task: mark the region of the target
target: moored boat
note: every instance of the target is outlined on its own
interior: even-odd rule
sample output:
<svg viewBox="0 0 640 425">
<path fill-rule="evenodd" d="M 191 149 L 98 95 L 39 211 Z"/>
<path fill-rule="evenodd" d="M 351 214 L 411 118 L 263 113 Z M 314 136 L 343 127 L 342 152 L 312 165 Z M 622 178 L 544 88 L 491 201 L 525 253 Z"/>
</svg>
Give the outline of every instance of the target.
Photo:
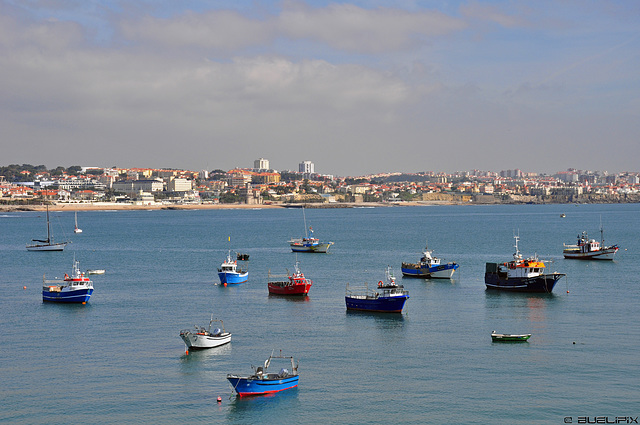
<svg viewBox="0 0 640 425">
<path fill-rule="evenodd" d="M 221 284 L 226 286 L 228 284 L 238 284 L 245 283 L 248 279 L 248 270 L 242 268 L 237 265 L 237 260 L 232 260 L 230 250 L 228 256 L 218 269 L 218 274 Z"/>
<path fill-rule="evenodd" d="M 494 330 L 491 335 L 493 342 L 526 342 L 531 336 L 531 334 L 506 334 L 498 333 Z"/>
<path fill-rule="evenodd" d="M 240 397 L 273 393 L 297 387 L 299 381 L 298 368 L 298 364 L 294 364 L 294 358 L 291 356 L 282 356 L 282 354 L 275 356 L 272 353 L 262 366 L 255 368 L 253 375 L 243 376 L 232 374 L 228 374 L 227 379 L 233 388 Z M 268 370 L 273 359 L 279 359 L 290 360 L 290 369 L 282 367 L 279 373 L 269 373 Z"/>
<path fill-rule="evenodd" d="M 577 238 L 577 243 L 573 245 L 564 244 L 563 254 L 564 258 L 571 259 L 596 260 L 613 260 L 615 255 L 619 249 L 618 245 L 606 246 L 604 244 L 603 229 L 601 226 L 601 242 L 589 238 L 586 231 L 583 231 Z"/>
<path fill-rule="evenodd" d="M 362 286 L 352 288 L 347 284 L 345 297 L 345 301 L 347 310 L 354 310 L 376 312 L 401 313 L 403 307 L 406 301 L 409 297 L 409 292 L 405 290 L 403 286 L 397 284 L 389 266 L 386 270 L 385 282 L 379 281 L 377 287 L 369 289 L 367 282 Z"/>
<path fill-rule="evenodd" d="M 453 274 L 459 265 L 454 262 L 450 262 L 445 264 L 441 264 L 441 259 L 432 255 L 433 251 L 428 249 L 428 245 L 426 245 L 423 254 L 418 263 L 402 263 L 401 269 L 403 276 L 411 277 L 434 278 L 451 279 Z"/>
<path fill-rule="evenodd" d="M 566 275 L 558 272 L 549 273 L 545 273 L 546 264 L 536 256 L 524 259 L 520 253 L 518 246 L 519 236 L 514 236 L 515 240 L 515 252 L 511 261 L 502 263 L 486 263 L 485 278 L 485 282 L 487 289 L 492 289 L 519 292 L 527 292 L 550 293 L 559 279 Z"/>
<path fill-rule="evenodd" d="M 333 242 L 322 242 L 317 238 L 313 238 L 313 229 L 309 226 L 309 233 L 307 237 L 297 239 L 293 238 L 289 241 L 291 248 L 293 252 L 300 252 L 323 253 L 327 253 L 330 246 L 334 244 Z"/>
<path fill-rule="evenodd" d="M 47 280 L 43 275 L 43 288 L 42 292 L 43 302 L 51 302 L 80 303 L 85 304 L 89 299 L 93 292 L 93 282 L 83 274 L 79 269 L 79 262 L 74 259 L 71 277 L 66 273 L 63 280 Z"/>
<path fill-rule="evenodd" d="M 81 230 L 78 226 L 77 217 L 77 211 L 75 211 L 75 222 L 74 233 L 82 233 L 82 228 Z"/>
<path fill-rule="evenodd" d="M 224 330 L 223 320 L 217 319 L 213 319 L 213 315 L 212 315 L 207 329 L 196 325 L 194 330 L 180 330 L 180 337 L 184 340 L 187 355 L 190 349 L 194 350 L 201 349 L 213 348 L 230 342 L 232 334 Z M 211 328 L 213 322 L 220 322 L 220 328 L 215 328 L 212 332 Z"/>
<path fill-rule="evenodd" d="M 268 288 L 269 294 L 282 295 L 307 295 L 313 283 L 311 279 L 306 278 L 302 272 L 300 271 L 298 262 L 296 262 L 293 274 L 287 273 L 287 275 L 275 275 L 268 271 Z"/>
<path fill-rule="evenodd" d="M 303 212 L 303 216 L 305 228 L 305 237 L 301 238 L 292 238 L 289 242 L 291 248 L 293 252 L 327 253 L 330 246 L 334 244 L 333 242 L 322 242 L 317 238 L 313 238 L 313 230 L 310 225 L 307 232 L 306 221 L 306 216 L 304 212 L 304 208 L 302 208 Z"/>
<path fill-rule="evenodd" d="M 47 239 L 32 239 L 31 243 L 26 243 L 26 249 L 29 251 L 63 251 L 66 246 L 69 242 L 54 242 L 53 234 L 52 234 L 50 226 L 49 213 L 48 203 L 46 206 L 46 209 Z"/>
</svg>

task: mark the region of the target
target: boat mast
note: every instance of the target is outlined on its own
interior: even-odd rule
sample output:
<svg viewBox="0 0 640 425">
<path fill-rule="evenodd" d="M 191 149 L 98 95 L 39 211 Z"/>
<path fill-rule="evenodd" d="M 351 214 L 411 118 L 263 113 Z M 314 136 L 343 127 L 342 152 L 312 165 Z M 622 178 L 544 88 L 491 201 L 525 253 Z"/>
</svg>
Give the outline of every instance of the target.
<svg viewBox="0 0 640 425">
<path fill-rule="evenodd" d="M 302 208 L 303 213 L 303 217 L 305 230 L 305 238 L 308 238 L 308 235 L 306 221 L 306 217 L 305 213 L 304 206 Z"/>
<path fill-rule="evenodd" d="M 47 229 L 47 243 L 51 243 L 52 241 L 50 235 L 50 228 L 49 213 L 48 202 L 46 205 Z"/>
<path fill-rule="evenodd" d="M 514 260 L 518 260 L 522 258 L 521 257 L 519 250 L 518 243 L 519 239 L 519 235 L 515 235 L 514 233 L 515 245 L 514 244 L 515 249 L 515 253 L 513 254 Z"/>
</svg>

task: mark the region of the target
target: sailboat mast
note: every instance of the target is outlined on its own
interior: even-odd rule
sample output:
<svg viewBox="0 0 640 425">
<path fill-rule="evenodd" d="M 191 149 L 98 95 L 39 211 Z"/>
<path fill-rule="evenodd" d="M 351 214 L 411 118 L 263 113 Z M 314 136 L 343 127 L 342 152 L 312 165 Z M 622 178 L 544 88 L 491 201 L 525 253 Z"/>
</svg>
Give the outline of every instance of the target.
<svg viewBox="0 0 640 425">
<path fill-rule="evenodd" d="M 302 207 L 303 215 L 304 224 L 305 232 L 305 238 L 308 238 L 308 235 L 306 221 L 306 217 L 305 213 L 304 206 Z"/>
<path fill-rule="evenodd" d="M 47 229 L 47 243 L 50 243 L 51 241 L 50 232 L 50 228 L 49 213 L 48 202 L 46 205 Z"/>
</svg>

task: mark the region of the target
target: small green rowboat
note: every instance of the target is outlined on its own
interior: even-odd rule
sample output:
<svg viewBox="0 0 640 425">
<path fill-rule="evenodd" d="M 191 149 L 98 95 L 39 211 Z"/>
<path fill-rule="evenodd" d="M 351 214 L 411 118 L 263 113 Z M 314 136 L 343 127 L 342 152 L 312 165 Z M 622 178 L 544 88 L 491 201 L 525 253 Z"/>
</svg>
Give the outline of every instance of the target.
<svg viewBox="0 0 640 425">
<path fill-rule="evenodd" d="M 493 342 L 526 342 L 531 336 L 531 334 L 503 334 L 497 333 L 494 330 L 491 335 Z"/>
</svg>

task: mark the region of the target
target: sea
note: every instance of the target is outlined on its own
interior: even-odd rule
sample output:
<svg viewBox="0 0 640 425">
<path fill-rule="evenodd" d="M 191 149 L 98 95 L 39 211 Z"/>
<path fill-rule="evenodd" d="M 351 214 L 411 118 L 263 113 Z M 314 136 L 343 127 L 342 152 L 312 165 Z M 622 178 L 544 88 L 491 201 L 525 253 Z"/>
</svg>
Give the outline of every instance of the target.
<svg viewBox="0 0 640 425">
<path fill-rule="evenodd" d="M 73 234 L 74 212 L 51 212 L 51 226 L 56 240 L 71 240 L 64 252 L 27 252 L 24 245 L 33 238 L 47 237 L 44 212 L 0 212 L 0 422 L 27 424 L 531 424 L 596 423 L 637 423 L 640 412 L 640 204 L 565 205 L 420 206 L 328 209 L 227 209 L 78 212 L 80 234 Z M 518 294 L 487 291 L 484 284 L 485 263 L 510 261 L 514 250 L 514 235 L 519 235 L 521 253 L 545 259 L 549 271 L 566 273 L 551 294 Z M 299 387 L 267 396 L 235 398 L 225 375 L 249 374 L 272 354 L 292 355 L 299 363 Z M 411 296 L 401 314 L 347 312 L 344 299 L 346 286 L 382 281 L 388 265 Z M 74 259 L 85 269 L 105 269 L 104 275 L 92 275 L 95 291 L 86 306 L 42 303 L 42 276 L 51 279 L 70 273 Z M 563 260 L 563 243 L 572 244 L 583 230 L 599 241 L 601 224 L 606 243 L 621 246 L 614 262 Z M 208 325 L 211 316 L 223 320 L 225 330 L 233 334 L 230 345 L 186 354 L 179 330 Z M 460 264 L 452 280 L 401 278 L 400 263 L 417 261 L 426 243 L 442 261 Z M 297 263 L 313 284 L 308 298 L 270 297 L 267 288 L 268 272 L 283 274 Z M 249 281 L 243 285 L 219 286 L 217 270 L 229 251 L 249 254 Z M 305 227 L 312 227 L 318 239 L 335 242 L 327 254 L 291 253 L 288 240 L 305 235 Z M 533 334 L 526 343 L 493 343 L 490 336 L 492 332 Z"/>
</svg>

